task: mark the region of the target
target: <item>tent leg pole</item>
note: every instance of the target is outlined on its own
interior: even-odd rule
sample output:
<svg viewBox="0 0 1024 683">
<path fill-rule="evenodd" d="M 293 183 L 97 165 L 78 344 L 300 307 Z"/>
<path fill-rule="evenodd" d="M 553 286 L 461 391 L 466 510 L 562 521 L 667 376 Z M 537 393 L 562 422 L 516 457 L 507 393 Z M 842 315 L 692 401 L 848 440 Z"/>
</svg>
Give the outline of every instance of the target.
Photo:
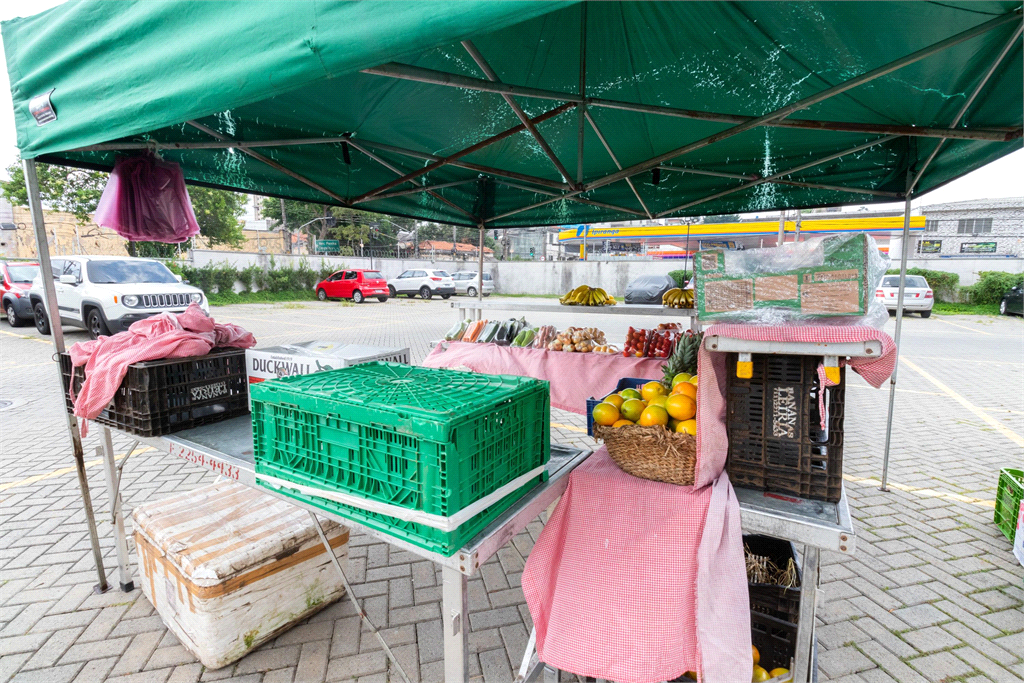
<svg viewBox="0 0 1024 683">
<path fill-rule="evenodd" d="M 896 326 L 894 340 L 896 347 L 896 356 L 894 369 L 890 379 L 890 386 L 883 465 L 880 490 L 888 493 L 887 480 L 889 463 L 894 402 L 898 371 L 905 284 L 909 246 L 909 233 L 912 193 L 908 190 L 905 202 L 904 224 L 901 241 L 901 254 L 900 277 L 896 316 Z"/>
<path fill-rule="evenodd" d="M 27 159 L 22 161 L 30 211 L 34 228 L 41 279 L 50 320 L 51 333 L 55 351 L 58 356 L 65 351 L 63 332 L 59 314 L 53 315 L 54 310 L 59 312 L 54 283 L 41 203 L 35 159 Z M 83 447 L 76 417 L 66 411 L 67 427 L 72 443 L 75 466 L 82 498 L 98 580 L 94 590 L 98 593 L 106 592 L 109 588 L 106 578 L 93 507 L 85 468 Z M 64 387 L 60 367 L 58 362 L 57 369 L 60 386 Z"/>
<path fill-rule="evenodd" d="M 485 231 L 484 224 L 482 221 L 479 225 L 479 235 L 478 250 L 479 254 L 478 277 L 478 288 L 477 295 L 478 301 L 482 302 L 483 294 L 483 280 L 484 254 L 484 243 Z"/>
</svg>

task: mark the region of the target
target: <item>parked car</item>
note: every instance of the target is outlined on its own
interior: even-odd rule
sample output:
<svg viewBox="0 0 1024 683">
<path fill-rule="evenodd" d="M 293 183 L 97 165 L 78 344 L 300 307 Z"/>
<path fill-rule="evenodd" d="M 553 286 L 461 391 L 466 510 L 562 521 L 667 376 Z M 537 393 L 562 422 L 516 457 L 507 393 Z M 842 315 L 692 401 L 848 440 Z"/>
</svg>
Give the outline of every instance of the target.
<svg viewBox="0 0 1024 683">
<path fill-rule="evenodd" d="M 389 297 L 388 283 L 381 272 L 375 270 L 355 269 L 337 271 L 324 280 L 317 283 L 314 288 L 318 299 L 322 301 L 329 299 L 350 299 L 357 304 L 363 302 L 367 297 L 374 296 L 381 302 L 386 302 Z"/>
<path fill-rule="evenodd" d="M 642 275 L 629 284 L 625 291 L 624 298 L 625 304 L 652 304 L 661 305 L 663 295 L 668 291 L 678 286 L 675 280 L 667 275 Z"/>
<path fill-rule="evenodd" d="M 1001 314 L 1006 315 L 1014 314 L 1024 316 L 1024 286 L 1017 285 L 1005 293 L 1000 303 L 999 309 Z"/>
<path fill-rule="evenodd" d="M 407 270 L 389 282 L 388 288 L 392 297 L 402 294 L 412 298 L 418 294 L 424 299 L 429 299 L 435 294 L 440 295 L 442 299 L 449 299 L 456 291 L 455 282 L 450 274 L 445 270 L 428 269 L 424 270 Z"/>
<path fill-rule="evenodd" d="M 903 309 L 905 313 L 919 312 L 922 318 L 930 317 L 934 301 L 933 291 L 924 277 L 915 275 L 907 275 L 905 283 Z M 880 287 L 876 291 L 876 298 L 881 299 L 888 310 L 892 313 L 896 311 L 898 303 L 899 281 L 899 275 L 888 275 L 883 277 Z"/>
<path fill-rule="evenodd" d="M 478 294 L 477 288 L 479 285 L 479 273 L 468 271 L 461 271 L 452 275 L 454 282 L 457 294 L 463 294 L 474 297 Z M 483 273 L 483 296 L 489 296 L 494 290 L 494 285 L 492 277 L 490 273 Z"/>
<path fill-rule="evenodd" d="M 51 264 L 61 324 L 86 329 L 93 338 L 126 330 L 132 323 L 163 312 L 181 313 L 192 303 L 197 303 L 208 315 L 209 307 L 205 294 L 199 289 L 184 283 L 160 261 L 141 258 L 98 256 L 68 256 L 51 258 Z M 35 278 L 29 291 L 36 328 L 42 335 L 50 334 L 50 312 L 46 307 L 40 274 Z"/>
<path fill-rule="evenodd" d="M 38 275 L 38 263 L 0 261 L 0 297 L 2 297 L 2 309 L 8 323 L 13 327 L 17 327 L 28 324 L 33 320 L 32 305 L 28 296 L 28 291 L 34 278 Z"/>
</svg>

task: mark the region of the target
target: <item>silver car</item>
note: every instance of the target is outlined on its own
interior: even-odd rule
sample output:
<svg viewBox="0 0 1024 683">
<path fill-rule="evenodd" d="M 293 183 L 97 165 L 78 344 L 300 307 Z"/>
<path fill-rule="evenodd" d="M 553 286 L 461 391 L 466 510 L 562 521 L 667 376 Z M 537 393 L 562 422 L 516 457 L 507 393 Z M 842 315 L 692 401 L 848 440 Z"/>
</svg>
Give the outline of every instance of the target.
<svg viewBox="0 0 1024 683">
<path fill-rule="evenodd" d="M 916 275 L 906 275 L 903 310 L 907 312 L 919 312 L 922 318 L 930 317 L 934 301 L 933 291 L 924 277 Z M 891 313 L 897 310 L 899 287 L 899 275 L 888 275 L 883 277 L 881 284 L 876 291 L 876 299 L 880 299 Z"/>
<path fill-rule="evenodd" d="M 477 289 L 479 281 L 479 276 L 478 272 L 464 271 L 454 273 L 453 278 L 457 294 L 462 294 L 474 297 L 478 294 Z M 483 296 L 489 296 L 494 290 L 494 284 L 490 273 L 483 273 Z"/>
</svg>

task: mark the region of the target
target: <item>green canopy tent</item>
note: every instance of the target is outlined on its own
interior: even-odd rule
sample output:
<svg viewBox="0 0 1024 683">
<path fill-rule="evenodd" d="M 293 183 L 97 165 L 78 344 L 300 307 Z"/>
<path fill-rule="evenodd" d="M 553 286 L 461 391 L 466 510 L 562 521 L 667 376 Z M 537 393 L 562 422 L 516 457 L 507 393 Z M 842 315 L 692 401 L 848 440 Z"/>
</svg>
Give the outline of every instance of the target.
<svg viewBox="0 0 1024 683">
<path fill-rule="evenodd" d="M 468 226 L 504 228 L 904 200 L 935 188 L 1023 146 L 1021 2 L 404 2 L 124 2 L 74 0 L 39 15 L 2 24 L 18 131 L 44 273 L 49 264 L 34 168 L 35 161 L 109 170 L 117 154 L 150 149 L 179 164 L 190 183 Z M 78 429 L 69 417 L 83 494 L 87 496 Z M 56 310 L 51 281 L 44 278 L 51 310 Z M 54 343 L 63 351 L 59 322 L 54 320 Z"/>
</svg>

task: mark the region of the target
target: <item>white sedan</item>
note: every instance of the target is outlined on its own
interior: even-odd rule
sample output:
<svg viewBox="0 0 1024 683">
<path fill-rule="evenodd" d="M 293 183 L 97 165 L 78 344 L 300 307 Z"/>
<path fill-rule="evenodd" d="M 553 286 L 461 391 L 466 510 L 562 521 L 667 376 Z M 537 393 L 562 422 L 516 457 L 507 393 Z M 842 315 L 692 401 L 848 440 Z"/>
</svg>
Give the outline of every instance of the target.
<svg viewBox="0 0 1024 683">
<path fill-rule="evenodd" d="M 905 283 L 903 308 L 904 312 L 919 312 L 922 318 L 928 318 L 931 314 L 934 301 L 934 294 L 924 277 L 916 275 L 907 275 Z M 876 299 L 881 299 L 887 309 L 891 312 L 895 312 L 898 304 L 899 280 L 899 275 L 888 275 L 883 277 L 880 287 L 876 291 Z"/>
</svg>

